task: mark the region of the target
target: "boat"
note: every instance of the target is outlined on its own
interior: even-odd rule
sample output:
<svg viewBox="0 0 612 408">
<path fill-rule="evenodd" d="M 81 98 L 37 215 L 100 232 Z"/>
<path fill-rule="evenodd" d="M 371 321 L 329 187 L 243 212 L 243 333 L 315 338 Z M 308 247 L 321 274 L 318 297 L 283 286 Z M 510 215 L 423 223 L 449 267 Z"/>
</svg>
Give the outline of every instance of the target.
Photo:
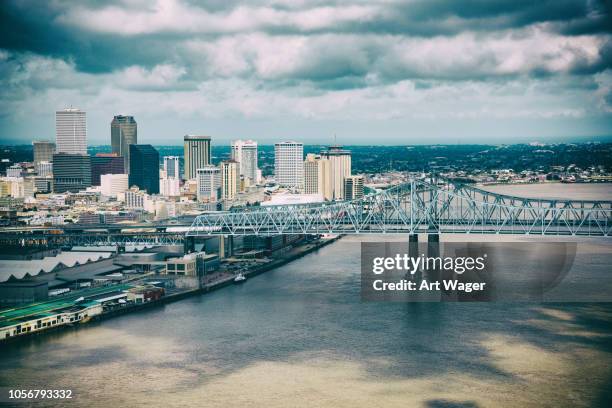
<svg viewBox="0 0 612 408">
<path fill-rule="evenodd" d="M 234 281 L 235 282 L 233 283 L 238 284 L 245 282 L 247 278 L 241 273 L 239 273 L 235 276 Z"/>
</svg>

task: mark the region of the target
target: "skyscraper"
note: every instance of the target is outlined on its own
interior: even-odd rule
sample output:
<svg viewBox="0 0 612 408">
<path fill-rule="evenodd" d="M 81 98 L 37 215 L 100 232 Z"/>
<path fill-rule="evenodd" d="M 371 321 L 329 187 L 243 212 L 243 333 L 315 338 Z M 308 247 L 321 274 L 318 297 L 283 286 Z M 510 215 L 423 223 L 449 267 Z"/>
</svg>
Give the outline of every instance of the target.
<svg viewBox="0 0 612 408">
<path fill-rule="evenodd" d="M 347 200 L 352 200 L 359 199 L 363 197 L 364 189 L 364 180 L 363 176 L 359 176 L 355 175 L 356 176 L 350 176 L 345 178 L 344 183 L 344 198 Z"/>
<path fill-rule="evenodd" d="M 224 200 L 234 200 L 239 190 L 239 184 L 240 180 L 239 173 L 239 163 L 234 160 L 228 160 L 220 163 L 221 175 L 221 198 Z"/>
<path fill-rule="evenodd" d="M 257 178 L 258 170 L 258 145 L 256 141 L 249 140 L 245 141 L 241 140 L 232 141 L 231 150 L 231 158 L 239 163 L 239 170 L 240 176 L 250 179 L 250 183 L 254 184 L 258 182 Z"/>
<path fill-rule="evenodd" d="M 112 152 L 117 154 L 118 156 L 122 156 L 124 161 L 124 168 L 129 171 L 129 146 L 133 144 L 137 144 L 137 124 L 133 116 L 115 115 L 111 123 L 111 142 Z"/>
<path fill-rule="evenodd" d="M 81 154 L 58 153 L 53 155 L 53 191 L 57 193 L 63 193 L 68 191 L 73 192 L 77 192 L 91 186 L 91 161 L 90 156 Z"/>
<path fill-rule="evenodd" d="M 130 187 L 136 186 L 150 194 L 159 194 L 159 152 L 149 144 L 137 145 L 131 145 L 129 150 L 130 156 L 130 162 L 129 183 Z"/>
<path fill-rule="evenodd" d="M 179 156 L 165 156 L 163 159 L 163 163 L 167 178 L 173 178 L 180 179 L 179 166 Z"/>
<path fill-rule="evenodd" d="M 304 177 L 303 148 L 303 143 L 291 141 L 275 143 L 275 159 L 274 164 L 276 181 L 280 186 L 300 189 L 303 187 Z"/>
<path fill-rule="evenodd" d="M 304 193 L 309 194 L 320 194 L 327 200 L 332 200 L 333 196 L 332 191 L 330 165 L 329 160 L 321 158 L 320 156 L 313 154 L 307 154 L 304 164 Z"/>
<path fill-rule="evenodd" d="M 87 155 L 86 117 L 86 112 L 76 108 L 68 108 L 60 111 L 56 111 L 56 153 L 80 154 Z"/>
<path fill-rule="evenodd" d="M 325 151 L 321 152 L 321 157 L 329 160 L 330 166 L 333 200 L 344 200 L 344 178 L 351 176 L 351 152 L 342 148 L 342 146 L 334 145 L 336 146 L 331 146 Z"/>
<path fill-rule="evenodd" d="M 36 165 L 41 162 L 51 162 L 53 155 L 55 152 L 55 144 L 51 142 L 47 141 L 32 141 L 33 146 L 34 164 Z"/>
<path fill-rule="evenodd" d="M 92 185 L 97 186 L 101 185 L 101 175 L 108 174 L 121 174 L 126 173 L 124 166 L 124 159 L 115 153 L 99 153 L 95 156 L 91 157 L 91 181 Z"/>
<path fill-rule="evenodd" d="M 217 201 L 220 197 L 219 190 L 221 186 L 221 171 L 218 167 L 211 165 L 207 165 L 197 169 L 197 197 L 198 201 Z"/>
<path fill-rule="evenodd" d="M 205 166 L 211 164 L 211 138 L 207 136 L 186 135 L 184 138 L 184 179 L 195 179 L 197 175 L 196 170 Z"/>
</svg>

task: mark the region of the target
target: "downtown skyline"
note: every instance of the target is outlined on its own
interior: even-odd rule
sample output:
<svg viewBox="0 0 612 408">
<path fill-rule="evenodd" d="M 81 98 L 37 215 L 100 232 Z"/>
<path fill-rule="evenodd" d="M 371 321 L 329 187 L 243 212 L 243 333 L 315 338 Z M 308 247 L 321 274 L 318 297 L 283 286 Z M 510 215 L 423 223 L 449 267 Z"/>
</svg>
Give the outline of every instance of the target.
<svg viewBox="0 0 612 408">
<path fill-rule="evenodd" d="M 257 139 L 262 145 L 295 138 L 307 144 L 332 144 L 335 136 L 339 144 L 381 144 L 546 142 L 600 140 L 612 136 L 612 91 L 610 6 L 598 1 L 526 2 L 467 2 L 435 1 L 338 3 L 333 1 L 297 2 L 284 1 L 241 3 L 124 0 L 107 4 L 91 1 L 78 4 L 60 1 L 42 5 L 27 1 L 0 4 L 0 83 L 4 90 L 0 99 L 0 142 L 25 143 L 40 139 L 52 139 L 55 110 L 72 105 L 88 112 L 88 144 L 107 144 L 109 123 L 116 114 L 135 115 L 143 141 L 159 145 L 191 133 L 212 135 L 223 145 L 234 139 Z"/>
</svg>

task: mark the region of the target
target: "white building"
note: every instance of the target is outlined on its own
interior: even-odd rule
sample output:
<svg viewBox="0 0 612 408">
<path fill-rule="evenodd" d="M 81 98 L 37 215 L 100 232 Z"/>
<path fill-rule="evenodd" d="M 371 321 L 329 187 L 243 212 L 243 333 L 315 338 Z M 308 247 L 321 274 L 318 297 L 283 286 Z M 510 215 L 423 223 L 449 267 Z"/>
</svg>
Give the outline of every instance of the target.
<svg viewBox="0 0 612 408">
<path fill-rule="evenodd" d="M 198 201 L 216 201 L 220 198 L 219 191 L 221 184 L 221 170 L 215 166 L 210 165 L 197 169 L 197 197 Z"/>
<path fill-rule="evenodd" d="M 56 112 L 56 153 L 66 153 L 87 155 L 86 119 L 86 112 L 76 108 L 67 108 Z"/>
<path fill-rule="evenodd" d="M 145 209 L 145 200 L 147 200 L 149 196 L 145 191 L 140 190 L 136 187 L 126 191 L 124 195 L 125 202 L 127 208 L 138 209 Z"/>
<path fill-rule="evenodd" d="M 163 167 L 167 178 L 173 178 L 180 179 L 179 166 L 179 156 L 165 156 L 163 159 Z"/>
<path fill-rule="evenodd" d="M 21 177 L 22 170 L 23 170 L 21 166 L 17 164 L 13 164 L 15 165 L 12 165 L 6 169 L 6 176 L 9 177 L 13 178 L 17 178 Z"/>
<path fill-rule="evenodd" d="M 129 184 L 129 179 L 127 174 L 104 174 L 100 176 L 101 184 L 101 194 L 105 196 L 112 197 L 117 197 L 117 195 L 128 190 Z"/>
<path fill-rule="evenodd" d="M 342 148 L 342 146 L 330 146 L 327 151 L 321 152 L 321 157 L 330 161 L 330 168 L 332 189 L 333 200 L 344 200 L 344 180 L 351 175 L 351 152 Z"/>
<path fill-rule="evenodd" d="M 275 179 L 278 184 L 284 187 L 302 189 L 304 181 L 303 143 L 291 141 L 275 143 L 275 160 L 274 164 L 275 174 Z"/>
<path fill-rule="evenodd" d="M 53 171 L 53 165 L 51 162 L 45 161 L 41 161 L 36 164 L 37 175 L 42 177 L 51 176 Z"/>
<path fill-rule="evenodd" d="M 236 195 L 240 190 L 239 165 L 239 163 L 234 160 L 222 161 L 220 165 L 221 175 L 221 198 L 224 200 L 232 200 L 236 199 Z"/>
<path fill-rule="evenodd" d="M 271 195 L 270 200 L 261 202 L 261 205 L 264 206 L 287 205 L 297 205 L 317 203 L 323 202 L 324 200 L 323 196 L 319 194 L 293 194 L 285 192 Z"/>
<path fill-rule="evenodd" d="M 256 141 L 250 140 L 245 141 L 241 140 L 232 141 L 231 150 L 231 158 L 239 163 L 239 174 L 245 178 L 250 180 L 249 185 L 255 184 L 259 182 L 258 173 L 258 145 Z"/>
<path fill-rule="evenodd" d="M 180 186 L 180 182 L 178 178 L 172 177 L 167 177 L 163 178 L 160 178 L 160 195 L 167 197 L 173 197 L 181 195 Z"/>
<path fill-rule="evenodd" d="M 331 177 L 330 164 L 329 160 L 321 158 L 322 157 L 312 154 L 308 154 L 304 163 L 304 194 L 318 194 L 322 196 L 327 200 L 333 200 L 333 195 Z"/>
</svg>

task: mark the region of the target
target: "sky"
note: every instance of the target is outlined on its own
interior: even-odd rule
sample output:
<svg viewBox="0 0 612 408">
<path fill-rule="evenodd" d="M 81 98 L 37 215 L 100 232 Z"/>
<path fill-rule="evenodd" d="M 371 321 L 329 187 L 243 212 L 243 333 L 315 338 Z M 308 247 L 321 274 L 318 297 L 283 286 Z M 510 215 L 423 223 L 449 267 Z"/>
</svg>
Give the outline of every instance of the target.
<svg viewBox="0 0 612 408">
<path fill-rule="evenodd" d="M 351 144 L 503 143 L 538 141 L 608 140 L 612 134 L 612 3 L 608 1 L 548 0 L 447 0 L 369 1 L 349 0 L 253 0 L 246 2 L 227 0 L 145 0 L 69 1 L 4 0 L 0 2 L 0 142 L 29 143 L 35 139 L 55 139 L 55 111 L 71 105 L 87 111 L 88 144 L 110 144 L 110 122 L 116 113 L 136 116 L 139 143 L 180 145 L 184 134 L 212 135 L 214 144 L 225 144 L 234 139 L 251 138 L 264 144 L 295 139 L 308 144 L 330 143 Z"/>
</svg>

